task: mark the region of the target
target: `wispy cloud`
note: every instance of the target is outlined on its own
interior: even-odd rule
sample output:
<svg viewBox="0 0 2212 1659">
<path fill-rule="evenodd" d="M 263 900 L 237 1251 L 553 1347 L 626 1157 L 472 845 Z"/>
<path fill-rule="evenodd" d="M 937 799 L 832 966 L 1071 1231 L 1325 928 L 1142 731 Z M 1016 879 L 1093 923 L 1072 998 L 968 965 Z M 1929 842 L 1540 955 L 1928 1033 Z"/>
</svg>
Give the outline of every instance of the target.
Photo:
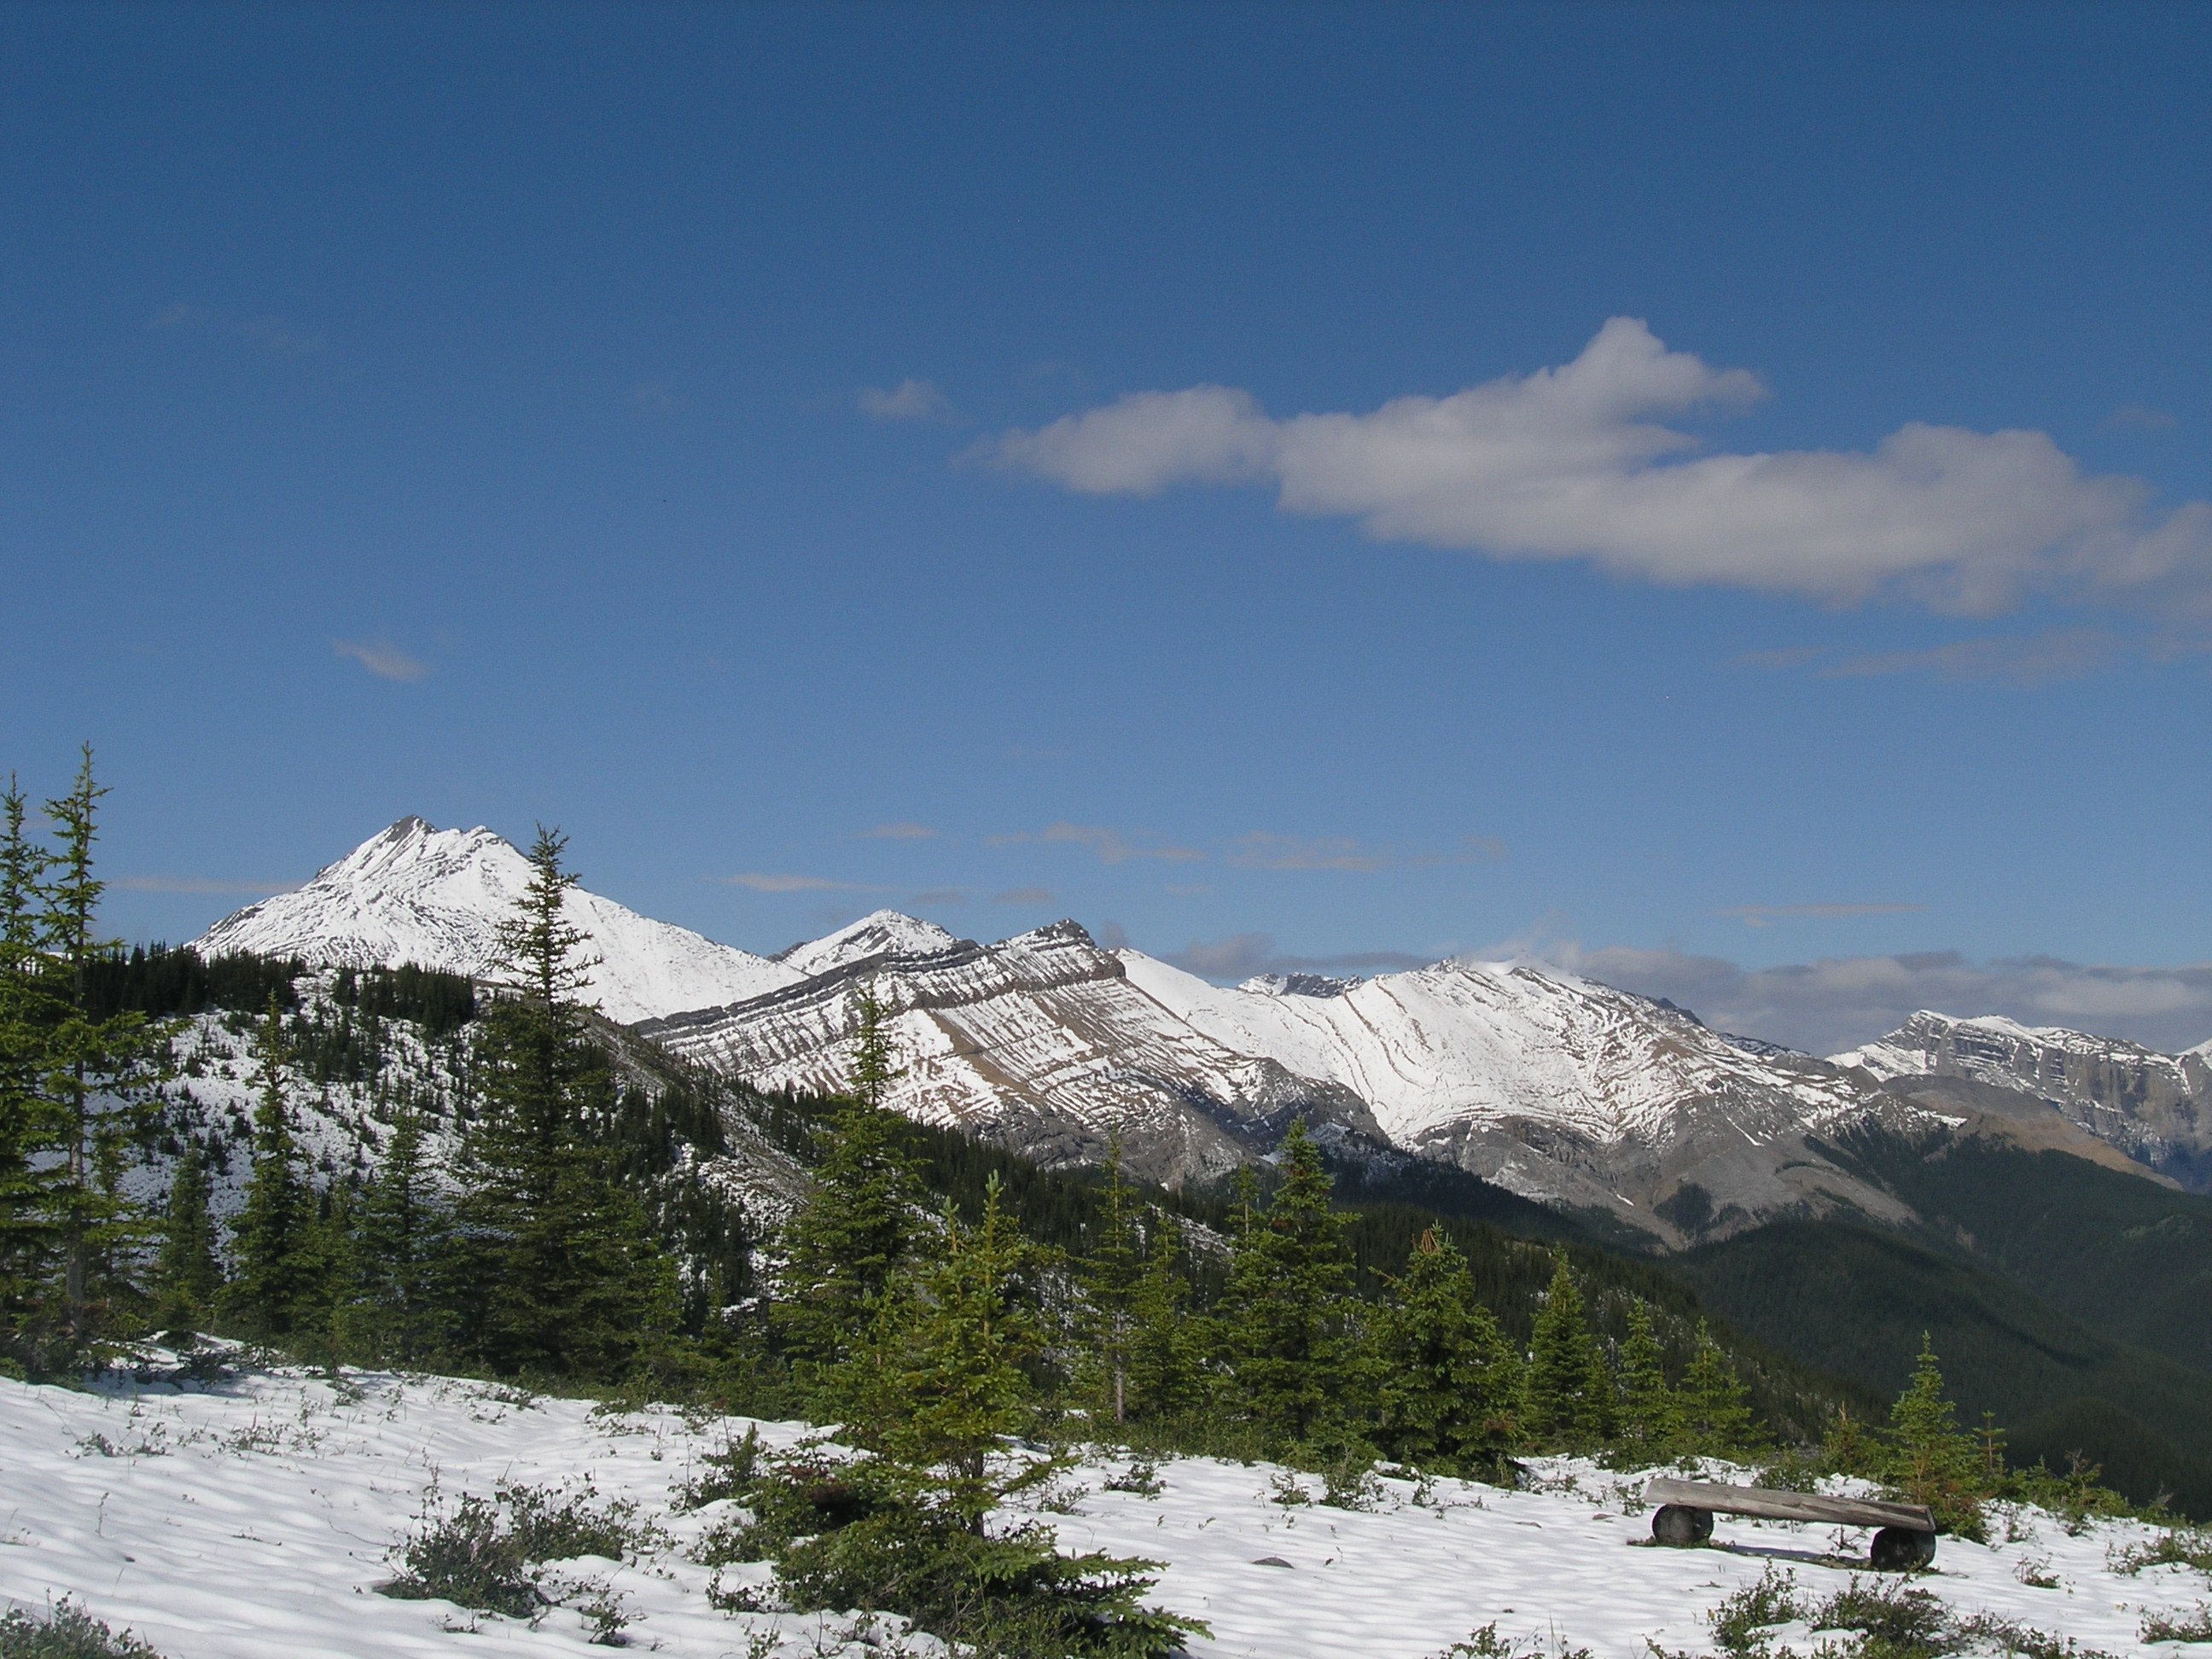
<svg viewBox="0 0 2212 1659">
<path fill-rule="evenodd" d="M 1778 906 L 1753 905 L 1735 907 L 1715 912 L 1719 915 L 1741 918 L 1747 927 L 1765 927 L 1777 918 L 1797 918 L 1839 919 L 1923 911 L 1926 907 L 1918 904 L 1890 902 L 1863 902 Z"/>
<path fill-rule="evenodd" d="M 326 349 L 327 342 L 321 333 L 298 328 L 276 317 L 225 318 L 198 306 L 175 302 L 162 308 L 148 319 L 148 329 L 161 331 L 204 329 L 252 343 L 271 355 L 295 358 L 319 355 Z"/>
<path fill-rule="evenodd" d="M 915 895 L 910 902 L 917 908 L 935 908 L 968 903 L 968 896 L 963 890 L 950 888 L 928 890 Z"/>
<path fill-rule="evenodd" d="M 1133 394 L 1034 429 L 1006 431 L 971 453 L 1085 494 L 1149 495 L 1176 484 L 1273 484 L 1285 512 L 1357 519 L 1372 538 L 1471 550 L 1500 559 L 1589 559 L 1616 573 L 1670 585 L 1715 584 L 1851 603 L 1893 588 L 1946 611 L 1989 613 L 2040 589 L 2106 598 L 2186 582 L 2200 595 L 2212 582 L 2212 502 L 2192 501 L 2160 514 L 2141 479 L 2087 475 L 2043 432 L 1905 424 L 1869 452 L 1814 451 L 1695 455 L 1699 441 L 1654 418 L 1746 404 L 1765 394 L 1758 377 L 1666 349 L 1641 319 L 1615 317 L 1570 364 L 1472 386 L 1448 397 L 1403 396 L 1371 412 L 1268 416 L 1249 392 L 1216 385 Z"/>
<path fill-rule="evenodd" d="M 2116 407 L 2104 422 L 2108 428 L 2149 431 L 2172 430 L 2178 423 L 2177 418 L 2172 412 L 2136 403 L 2131 403 Z"/>
<path fill-rule="evenodd" d="M 356 642 L 333 641 L 333 650 L 338 657 L 353 659 L 376 677 L 397 682 L 413 682 L 422 680 L 432 672 L 428 665 L 402 650 L 386 638 Z"/>
<path fill-rule="evenodd" d="M 908 378 L 891 388 L 864 387 L 856 394 L 856 405 L 866 416 L 876 421 L 910 422 L 950 419 L 955 412 L 950 400 L 930 381 Z"/>
<path fill-rule="evenodd" d="M 690 408 L 690 400 L 677 391 L 672 381 L 665 377 L 636 383 L 629 391 L 629 401 L 632 412 L 641 415 L 671 415 L 684 412 Z"/>
<path fill-rule="evenodd" d="M 295 882 L 240 881 L 205 878 L 151 875 L 121 877 L 112 885 L 125 890 L 166 894 L 265 896 L 297 890 L 301 884 Z"/>
<path fill-rule="evenodd" d="M 853 838 L 860 839 L 901 840 L 915 840 L 934 838 L 939 833 L 933 828 L 914 822 L 896 822 L 878 824 L 866 831 L 860 832 Z"/>
<path fill-rule="evenodd" d="M 1035 834 L 1024 832 L 986 837 L 986 844 L 994 847 L 1029 842 L 1062 843 L 1089 847 L 1103 864 L 1116 865 L 1133 860 L 1152 859 L 1171 862 L 1202 861 L 1207 855 L 1199 849 L 1158 842 L 1144 837 L 1133 842 L 1116 829 L 1099 826 L 1084 826 L 1061 820 Z"/>
<path fill-rule="evenodd" d="M 1952 681 L 1990 681 L 2025 689 L 2086 678 L 2113 665 L 2124 655 L 2128 646 L 2118 635 L 2100 629 L 2049 630 L 2032 635 L 1986 637 L 1954 641 L 1928 649 L 1861 655 L 1820 670 L 1822 678 L 1852 678 L 1904 675 L 1929 675 Z"/>
<path fill-rule="evenodd" d="M 1347 838 L 1330 837 L 1307 839 L 1257 831 L 1239 838 L 1226 862 L 1235 867 L 1287 871 L 1338 871 L 1371 873 L 1393 868 L 1423 867 L 1486 861 L 1504 857 L 1504 843 L 1489 837 L 1466 836 L 1446 852 L 1396 852 L 1370 848 Z"/>
<path fill-rule="evenodd" d="M 2172 967 L 2082 964 L 2045 956 L 1974 962 L 1954 951 L 1834 958 L 1753 969 L 1720 958 L 1625 946 L 1586 950 L 1573 943 L 1553 940 L 1530 946 L 1527 953 L 1600 981 L 1693 1009 L 1708 1024 L 1826 1054 L 1862 1044 L 1893 1030 L 1917 1010 L 1930 1009 L 1956 1016 L 2002 1015 L 2027 1024 L 2069 1026 L 2176 1052 L 2212 1037 L 2212 963 Z"/>
<path fill-rule="evenodd" d="M 792 873 L 744 872 L 732 876 L 708 878 L 717 884 L 740 886 L 762 893 L 787 893 L 804 891 L 880 891 L 887 890 L 816 876 Z"/>
<path fill-rule="evenodd" d="M 1195 941 L 1162 959 L 1200 976 L 1219 981 L 1239 981 L 1261 974 L 1310 972 L 1330 973 L 1365 973 L 1395 971 L 1426 965 L 1437 958 L 1391 951 L 1370 951 L 1310 957 L 1278 953 L 1273 935 L 1263 933 L 1237 933 L 1211 941 Z"/>
<path fill-rule="evenodd" d="M 1050 905 L 1055 902 L 1055 895 L 1051 890 L 1042 887 L 1031 886 L 1013 889 L 994 895 L 993 903 L 1024 906 Z"/>
</svg>

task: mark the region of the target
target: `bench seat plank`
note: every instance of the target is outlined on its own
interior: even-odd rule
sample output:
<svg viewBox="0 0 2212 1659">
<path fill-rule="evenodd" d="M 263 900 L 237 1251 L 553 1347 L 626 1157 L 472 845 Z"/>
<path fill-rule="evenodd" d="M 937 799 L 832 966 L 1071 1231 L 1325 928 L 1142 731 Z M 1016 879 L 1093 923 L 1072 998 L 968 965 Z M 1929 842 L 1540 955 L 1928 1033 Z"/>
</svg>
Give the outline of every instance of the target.
<svg viewBox="0 0 2212 1659">
<path fill-rule="evenodd" d="M 1650 1480 L 1643 1496 L 1651 1505 L 1669 1504 L 1747 1516 L 1862 1527 L 1897 1528 L 1932 1534 L 1936 1529 L 1932 1514 L 1923 1506 L 1870 1500 L 1832 1498 L 1814 1494 L 1662 1478 Z"/>
</svg>

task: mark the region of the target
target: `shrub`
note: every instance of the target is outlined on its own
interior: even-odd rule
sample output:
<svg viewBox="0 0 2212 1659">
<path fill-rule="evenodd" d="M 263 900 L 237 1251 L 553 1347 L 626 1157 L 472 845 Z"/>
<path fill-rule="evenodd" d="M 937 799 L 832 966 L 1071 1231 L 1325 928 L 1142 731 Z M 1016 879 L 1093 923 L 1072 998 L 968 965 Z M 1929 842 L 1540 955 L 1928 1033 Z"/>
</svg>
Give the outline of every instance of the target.
<svg viewBox="0 0 2212 1659">
<path fill-rule="evenodd" d="M 42 1619 L 20 1607 L 10 1609 L 0 1621 L 0 1659 L 162 1659 L 157 1650 L 127 1631 L 118 1634 L 69 1600 L 49 1607 Z"/>
<path fill-rule="evenodd" d="M 588 1502 L 595 1495 L 588 1486 L 580 1493 L 516 1486 L 501 1489 L 495 1500 L 465 1494 L 449 1513 L 438 1512 L 434 1495 L 417 1528 L 398 1547 L 401 1572 L 380 1589 L 397 1599 L 442 1599 L 476 1610 L 526 1619 L 548 1601 L 532 1569 L 537 1564 L 588 1555 L 619 1559 L 634 1547 L 645 1529 L 635 1520 L 635 1504 L 626 1500 L 595 1509 Z"/>
</svg>

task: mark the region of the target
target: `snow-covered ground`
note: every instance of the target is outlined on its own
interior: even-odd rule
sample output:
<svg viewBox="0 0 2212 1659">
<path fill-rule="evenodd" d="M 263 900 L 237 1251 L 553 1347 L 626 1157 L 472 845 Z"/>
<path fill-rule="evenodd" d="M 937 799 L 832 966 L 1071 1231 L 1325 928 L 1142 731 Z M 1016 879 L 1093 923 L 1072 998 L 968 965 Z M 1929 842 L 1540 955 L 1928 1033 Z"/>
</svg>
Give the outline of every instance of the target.
<svg viewBox="0 0 2212 1659">
<path fill-rule="evenodd" d="M 729 1505 L 675 1515 L 671 1496 L 744 1422 L 688 1419 L 673 1410 L 603 1415 L 586 1401 L 519 1396 L 481 1383 L 392 1374 L 276 1372 L 185 1390 L 161 1384 L 82 1392 L 0 1381 L 0 1601 L 39 1608 L 67 1595 L 118 1629 L 128 1626 L 174 1659 L 586 1652 L 593 1627 L 577 1604 L 611 1599 L 623 1611 L 625 1644 L 684 1659 L 742 1659 L 887 1651 L 848 1643 L 853 1621 L 820 1615 L 719 1612 L 707 1598 L 713 1573 L 686 1553 Z M 1670 1650 L 1711 1650 L 1707 1610 L 1778 1562 L 1815 1595 L 1844 1586 L 1833 1529 L 1722 1519 L 1715 1550 L 1642 1548 L 1649 1522 L 1622 1500 L 1641 1481 L 1566 1461 L 1545 1464 L 1546 1487 L 1520 1493 L 1449 1481 L 1427 1492 L 1390 1480 L 1371 1511 L 1281 1505 L 1275 1469 L 1189 1458 L 1163 1464 L 1158 1497 L 1103 1489 L 1111 1465 L 1085 1466 L 1071 1485 L 1072 1513 L 1049 1516 L 1064 1547 L 1144 1555 L 1168 1563 L 1155 1599 L 1213 1626 L 1194 1656 L 1424 1659 L 1494 1621 L 1503 1639 L 1591 1650 L 1602 1659 L 1647 1659 L 1647 1637 Z M 600 1502 L 630 1498 L 663 1534 L 629 1563 L 580 1559 L 551 1570 L 573 1589 L 535 1624 L 376 1594 L 393 1571 L 390 1550 L 429 1502 L 490 1494 L 502 1483 L 595 1491 Z M 1989 1611 L 2115 1654 L 2150 1652 L 2136 1638 L 2147 1611 L 2186 1612 L 2203 1600 L 2203 1576 L 2173 1565 L 2122 1577 L 2109 1557 L 2153 1534 L 2141 1523 L 2098 1523 L 2070 1537 L 2051 1516 L 2027 1510 L 2000 1518 L 1989 1548 L 1947 1539 L 1926 1586 L 1963 1611 Z M 762 1425 L 770 1445 L 797 1441 L 802 1425 Z M 723 1581 L 765 1579 L 763 1569 L 733 1568 Z"/>
</svg>

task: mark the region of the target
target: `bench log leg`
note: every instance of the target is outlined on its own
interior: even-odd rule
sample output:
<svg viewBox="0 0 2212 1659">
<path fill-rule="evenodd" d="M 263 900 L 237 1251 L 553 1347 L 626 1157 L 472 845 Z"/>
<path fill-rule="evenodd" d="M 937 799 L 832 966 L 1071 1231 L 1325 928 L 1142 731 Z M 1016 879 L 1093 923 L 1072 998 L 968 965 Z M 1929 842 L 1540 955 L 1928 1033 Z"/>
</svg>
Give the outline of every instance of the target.
<svg viewBox="0 0 2212 1659">
<path fill-rule="evenodd" d="M 1684 1547 L 1702 1544 L 1711 1537 L 1714 1523 L 1711 1511 L 1678 1504 L 1664 1504 L 1653 1515 L 1652 1533 L 1656 1541 L 1669 1547 Z"/>
<path fill-rule="evenodd" d="M 1870 1544 L 1869 1561 L 1876 1570 L 1892 1571 L 1911 1571 L 1927 1567 L 1934 1559 L 1937 1542 L 1936 1534 L 1900 1528 L 1885 1527 L 1875 1532 Z"/>
</svg>

